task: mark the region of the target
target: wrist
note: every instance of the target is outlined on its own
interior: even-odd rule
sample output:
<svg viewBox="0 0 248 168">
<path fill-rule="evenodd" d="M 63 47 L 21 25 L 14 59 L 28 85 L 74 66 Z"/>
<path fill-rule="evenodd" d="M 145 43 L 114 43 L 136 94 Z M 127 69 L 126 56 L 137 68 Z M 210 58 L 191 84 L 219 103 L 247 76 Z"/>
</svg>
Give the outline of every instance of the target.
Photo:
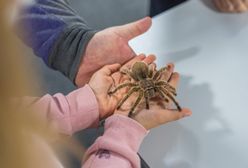
<svg viewBox="0 0 248 168">
<path fill-rule="evenodd" d="M 123 116 L 128 117 L 129 111 L 127 110 L 116 110 L 114 113 L 114 114 Z"/>
<path fill-rule="evenodd" d="M 118 134 L 118 137 L 122 137 L 121 138 L 119 141 L 120 143 L 122 140 L 124 145 L 125 143 L 129 146 L 136 152 L 138 151 L 139 147 L 141 144 L 146 135 L 150 132 L 144 128 L 141 124 L 130 118 L 122 115 L 114 114 L 106 120 L 105 125 L 105 131 L 104 135 L 107 136 L 111 136 L 108 134 Z"/>
<path fill-rule="evenodd" d="M 108 102 L 102 100 L 106 100 L 105 99 L 102 94 L 97 93 L 100 91 L 97 91 L 93 85 L 92 86 L 90 81 L 89 84 L 88 84 L 91 89 L 93 92 L 97 101 L 99 114 L 99 120 L 105 119 L 106 118 L 111 115 L 112 115 L 114 110 L 113 109 L 112 113 L 109 111 L 112 111 L 108 109 L 108 104 L 105 104 Z"/>
<path fill-rule="evenodd" d="M 150 123 L 149 125 L 146 121 L 145 123 L 146 120 L 138 115 L 135 115 L 135 114 L 130 117 L 129 116 L 129 111 L 131 110 L 116 110 L 114 114 L 117 115 L 124 116 L 122 117 L 127 117 L 131 119 L 140 125 L 147 130 L 150 130 L 151 128 Z"/>
<path fill-rule="evenodd" d="M 132 116 L 131 118 L 137 122 L 145 128 L 147 130 L 149 130 L 153 127 L 148 123 L 146 121 L 146 119 L 141 118 L 143 117 Z"/>
<path fill-rule="evenodd" d="M 89 85 L 85 85 L 85 86 L 74 91 L 70 93 L 66 96 L 66 100 L 69 105 L 70 114 L 69 116 L 72 128 L 72 132 L 75 132 L 84 129 L 84 128 L 95 127 L 98 125 L 99 119 L 99 110 L 97 101 L 95 95 L 93 91 Z M 84 119 L 87 118 L 87 121 Z"/>
<path fill-rule="evenodd" d="M 87 83 L 88 83 L 92 74 L 90 73 L 86 65 L 81 65 L 85 63 L 81 62 L 80 65 L 80 66 L 76 75 L 75 80 L 76 81 L 74 81 L 77 87 L 81 87 Z"/>
</svg>

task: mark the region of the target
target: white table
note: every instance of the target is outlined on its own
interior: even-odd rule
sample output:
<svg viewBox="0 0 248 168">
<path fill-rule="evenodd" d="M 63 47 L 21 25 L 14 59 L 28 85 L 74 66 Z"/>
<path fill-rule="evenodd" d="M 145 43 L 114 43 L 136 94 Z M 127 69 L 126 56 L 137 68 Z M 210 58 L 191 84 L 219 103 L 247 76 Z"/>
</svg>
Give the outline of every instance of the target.
<svg viewBox="0 0 248 168">
<path fill-rule="evenodd" d="M 161 66 L 168 62 L 175 62 L 177 71 L 181 73 L 181 83 L 178 91 L 179 95 L 179 102 L 183 105 L 189 107 L 193 110 L 193 117 L 165 125 L 152 131 L 144 142 L 141 149 L 141 153 L 151 166 L 155 168 L 235 168 L 248 168 L 248 162 L 248 73 L 248 31 L 248 14 L 223 14 L 215 12 L 206 6 L 199 0 L 191 0 L 169 11 L 163 13 L 153 19 L 153 26 L 149 32 L 131 42 L 131 45 L 137 53 L 155 53 L 158 57 L 157 64 Z"/>
</svg>

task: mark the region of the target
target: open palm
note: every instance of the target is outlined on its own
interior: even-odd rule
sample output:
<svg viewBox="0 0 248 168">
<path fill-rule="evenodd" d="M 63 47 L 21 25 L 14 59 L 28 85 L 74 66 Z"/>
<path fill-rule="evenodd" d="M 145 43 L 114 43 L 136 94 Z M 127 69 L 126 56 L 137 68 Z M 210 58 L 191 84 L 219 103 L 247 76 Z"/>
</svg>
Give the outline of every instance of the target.
<svg viewBox="0 0 248 168">
<path fill-rule="evenodd" d="M 115 110 L 118 103 L 126 92 L 125 90 L 121 90 L 121 91 L 114 95 L 109 95 L 108 93 L 111 88 L 116 86 L 117 85 L 118 85 L 125 80 L 125 76 L 122 75 L 119 71 L 120 68 L 125 68 L 129 67 L 135 62 L 139 61 L 143 61 L 149 64 L 150 64 L 155 60 L 155 56 L 151 55 L 147 57 L 144 56 L 146 55 L 141 55 L 137 56 L 121 67 L 121 65 L 120 64 L 116 64 L 108 65 L 105 66 L 94 74 L 90 80 L 89 84 L 96 96 L 98 102 L 100 117 L 100 119 L 103 119 L 113 114 Z"/>
<path fill-rule="evenodd" d="M 166 123 L 180 119 L 184 117 L 189 116 L 191 115 L 191 111 L 188 109 L 184 108 L 180 111 L 174 109 L 170 109 L 172 102 L 168 102 L 167 104 L 160 98 L 156 97 L 156 98 L 150 100 L 150 109 L 144 109 L 145 106 L 143 101 L 139 106 L 138 109 L 131 117 L 142 125 L 147 129 L 149 130 L 150 129 Z M 168 81 L 170 85 L 176 88 L 179 81 L 179 74 L 175 72 L 173 72 L 174 70 L 174 65 L 172 64 L 168 64 L 168 71 L 165 72 L 161 77 L 162 80 Z M 130 108 L 136 99 L 134 95 L 126 101 L 124 105 L 120 110 L 116 110 L 115 114 L 119 114 L 123 115 L 128 116 Z"/>
<path fill-rule="evenodd" d="M 75 82 L 78 86 L 82 86 L 89 81 L 89 80 L 94 73 L 105 65 L 108 65 L 116 63 L 123 64 L 127 62 L 136 56 L 135 52 L 131 48 L 128 43 L 130 40 L 146 32 L 150 28 L 151 24 L 151 18 L 147 17 L 146 18 L 139 20 L 135 22 L 120 26 L 111 27 L 98 32 L 97 32 L 89 42 L 86 48 L 86 50 L 80 64 L 78 72 L 76 76 Z"/>
</svg>

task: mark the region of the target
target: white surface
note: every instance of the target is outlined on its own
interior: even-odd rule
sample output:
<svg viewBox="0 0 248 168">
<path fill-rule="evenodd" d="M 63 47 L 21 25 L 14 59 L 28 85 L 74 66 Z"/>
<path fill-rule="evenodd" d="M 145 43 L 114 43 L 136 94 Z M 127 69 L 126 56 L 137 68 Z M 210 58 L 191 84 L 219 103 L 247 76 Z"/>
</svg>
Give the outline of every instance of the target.
<svg viewBox="0 0 248 168">
<path fill-rule="evenodd" d="M 214 11 L 207 7 L 200 0 L 192 0 L 164 13 L 153 19 L 153 26 L 149 32 L 132 42 L 131 45 L 137 53 L 155 53 L 158 57 L 157 64 L 161 66 L 169 62 L 175 62 L 177 71 L 181 73 L 181 83 L 178 91 L 179 95 L 179 102 L 183 105 L 189 107 L 193 110 L 193 116 L 178 122 L 171 123 L 153 130 L 143 143 L 141 153 L 153 168 L 235 168 L 248 168 L 248 112 L 247 108 L 248 102 L 248 59 L 247 55 L 248 51 L 248 14 L 221 14 Z"/>
</svg>

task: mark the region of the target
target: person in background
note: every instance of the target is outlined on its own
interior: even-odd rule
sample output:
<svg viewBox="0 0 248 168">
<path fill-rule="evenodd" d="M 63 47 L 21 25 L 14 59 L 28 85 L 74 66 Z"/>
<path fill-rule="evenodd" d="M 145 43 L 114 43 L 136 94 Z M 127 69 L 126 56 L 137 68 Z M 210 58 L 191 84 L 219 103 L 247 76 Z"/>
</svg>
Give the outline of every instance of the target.
<svg viewBox="0 0 248 168">
<path fill-rule="evenodd" d="M 206 1 L 212 1 L 219 11 L 227 13 L 237 13 L 246 12 L 248 9 L 248 0 L 203 0 Z M 151 1 L 150 10 L 150 16 L 152 16 L 152 17 L 171 8 L 184 2 L 188 0 L 149 0 Z"/>
<path fill-rule="evenodd" d="M 214 3 L 218 9 L 222 12 L 235 13 L 246 12 L 248 9 L 248 0 L 213 0 L 214 2 Z"/>
<path fill-rule="evenodd" d="M 150 0 L 150 14 L 148 14 L 152 17 L 161 13 L 167 10 L 184 2 L 188 0 Z"/>
</svg>

